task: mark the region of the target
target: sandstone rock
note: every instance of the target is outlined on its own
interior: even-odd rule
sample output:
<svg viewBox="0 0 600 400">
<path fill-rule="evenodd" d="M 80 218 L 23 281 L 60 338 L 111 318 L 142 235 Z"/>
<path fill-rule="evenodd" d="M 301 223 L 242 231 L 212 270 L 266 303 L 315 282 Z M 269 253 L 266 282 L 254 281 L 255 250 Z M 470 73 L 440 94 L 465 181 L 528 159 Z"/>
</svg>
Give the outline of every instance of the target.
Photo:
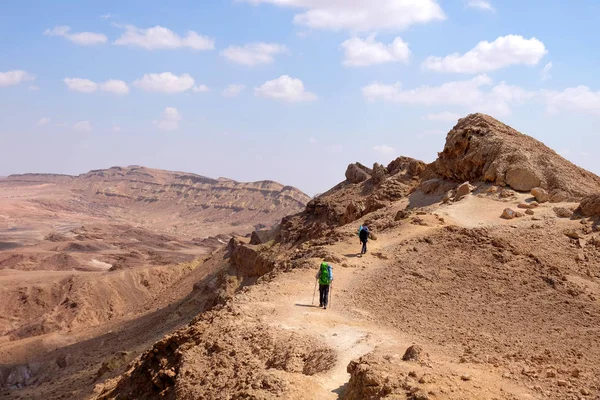
<svg viewBox="0 0 600 400">
<path fill-rule="evenodd" d="M 537 187 L 531 190 L 531 195 L 535 198 L 537 202 L 542 203 L 549 201 L 549 195 L 548 193 L 545 189 Z"/>
<path fill-rule="evenodd" d="M 573 216 L 573 212 L 563 207 L 556 207 L 553 209 L 556 215 L 560 218 L 570 218 Z"/>
<path fill-rule="evenodd" d="M 524 212 L 528 215 L 533 215 L 535 214 L 533 210 L 531 209 L 529 209 Z"/>
<path fill-rule="evenodd" d="M 400 210 L 396 213 L 395 220 L 395 221 L 399 221 L 407 218 L 410 214 L 410 212 L 406 210 Z"/>
<path fill-rule="evenodd" d="M 568 384 L 569 383 L 565 380 L 558 380 L 557 383 L 558 386 L 562 387 L 566 387 Z"/>
<path fill-rule="evenodd" d="M 576 261 L 580 262 L 584 262 L 586 259 L 585 255 L 583 254 L 585 253 L 579 252 L 576 257 Z"/>
<path fill-rule="evenodd" d="M 454 200 L 457 201 L 461 199 L 465 196 L 471 193 L 471 192 L 475 187 L 469 184 L 471 183 L 467 182 L 464 182 L 464 183 L 458 186 L 455 193 Z"/>
<path fill-rule="evenodd" d="M 372 171 L 372 178 L 374 183 L 381 183 L 386 178 L 387 174 L 387 169 L 380 164 L 378 163 L 374 163 Z"/>
<path fill-rule="evenodd" d="M 516 212 L 509 208 L 505 208 L 501 216 L 501 218 L 506 219 L 512 219 L 516 217 Z"/>
<path fill-rule="evenodd" d="M 443 197 L 442 200 L 443 203 L 447 203 L 451 201 L 455 194 L 453 190 L 451 190 L 447 192 L 446 193 Z"/>
<path fill-rule="evenodd" d="M 564 202 L 568 201 L 570 197 L 568 193 L 564 191 L 559 189 L 554 189 L 550 194 L 549 202 L 554 203 Z"/>
<path fill-rule="evenodd" d="M 564 234 L 570 238 L 575 239 L 577 240 L 582 238 L 582 235 L 578 232 L 576 230 L 572 230 L 572 229 L 564 232 Z"/>
<path fill-rule="evenodd" d="M 586 196 L 581 202 L 579 206 L 576 211 L 579 214 L 589 217 L 600 217 L 600 194 L 596 195 Z"/>
<path fill-rule="evenodd" d="M 515 196 L 515 192 L 509 189 L 502 189 L 499 194 L 499 197 L 502 198 L 510 198 Z"/>
<path fill-rule="evenodd" d="M 423 351 L 422 347 L 421 347 L 417 345 L 411 345 L 405 352 L 402 358 L 405 361 L 418 361 L 422 358 L 421 357 Z"/>
<path fill-rule="evenodd" d="M 355 164 L 350 164 L 347 168 L 345 175 L 347 180 L 352 183 L 357 184 L 362 182 L 370 178 L 372 171 L 366 167 L 359 163 L 353 163 Z"/>
<path fill-rule="evenodd" d="M 252 245 L 257 245 L 262 244 L 262 242 L 257 232 L 255 231 L 253 231 L 251 235 L 251 238 L 249 243 Z"/>
<path fill-rule="evenodd" d="M 473 378 L 468 374 L 464 374 L 461 376 L 461 380 L 465 381 L 469 381 Z"/>
<path fill-rule="evenodd" d="M 600 193 L 600 177 L 574 165 L 535 139 L 523 134 L 487 115 L 478 113 L 460 119 L 447 136 L 445 146 L 435 162 L 429 165 L 423 175 L 425 179 L 437 177 L 457 181 L 478 180 L 501 186 L 509 185 L 513 189 L 520 191 L 529 191 L 537 187 L 543 187 L 551 193 L 556 189 L 562 190 L 571 197 L 581 197 L 589 194 Z"/>
<path fill-rule="evenodd" d="M 539 178 L 538 173 L 531 169 L 527 168 L 513 168 L 506 172 L 505 180 L 508 185 L 514 189 L 518 191 L 530 191 L 540 185 L 541 181 L 540 176 Z"/>
</svg>

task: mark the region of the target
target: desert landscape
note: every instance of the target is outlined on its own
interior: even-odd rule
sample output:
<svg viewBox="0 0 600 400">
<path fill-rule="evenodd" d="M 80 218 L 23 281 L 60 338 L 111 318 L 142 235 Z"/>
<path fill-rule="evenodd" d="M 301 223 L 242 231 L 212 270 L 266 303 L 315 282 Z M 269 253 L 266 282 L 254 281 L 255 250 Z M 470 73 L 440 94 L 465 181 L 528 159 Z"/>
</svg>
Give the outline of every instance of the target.
<svg viewBox="0 0 600 400">
<path fill-rule="evenodd" d="M 1 227 L 0 397 L 15 399 L 482 399 L 594 399 L 600 397 L 600 302 L 600 178 L 571 163 L 540 142 L 482 113 L 465 116 L 447 135 L 445 146 L 432 164 L 401 156 L 386 166 L 349 164 L 343 183 L 312 199 L 295 189 L 270 182 L 248 184 L 136 167 L 114 168 L 73 177 L 42 175 L 10 176 L 0 181 Z M 325 311 L 314 303 L 315 273 L 322 260 L 330 263 L 335 271 L 329 307 Z M 372 232 L 368 253 L 361 258 L 357 227 L 366 223 Z"/>
</svg>

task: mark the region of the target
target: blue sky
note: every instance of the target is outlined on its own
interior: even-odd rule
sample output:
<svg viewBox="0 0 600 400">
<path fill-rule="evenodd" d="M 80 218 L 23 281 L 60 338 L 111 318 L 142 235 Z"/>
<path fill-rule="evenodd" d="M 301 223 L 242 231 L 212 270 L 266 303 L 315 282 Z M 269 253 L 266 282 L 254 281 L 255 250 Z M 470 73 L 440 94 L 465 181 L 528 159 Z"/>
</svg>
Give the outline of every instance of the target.
<svg viewBox="0 0 600 400">
<path fill-rule="evenodd" d="M 431 162 L 443 147 L 445 135 L 459 117 L 475 111 L 485 112 L 540 140 L 580 166 L 600 174 L 600 163 L 593 153 L 600 145 L 597 126 L 600 118 L 600 51 L 599 3 L 592 0 L 566 1 L 430 0 L 304 0 L 124 1 L 6 1 L 0 14 L 0 175 L 28 172 L 82 173 L 94 169 L 135 164 L 247 181 L 270 179 L 295 186 L 311 194 L 322 192 L 341 181 L 348 162 L 388 162 L 401 154 Z"/>
</svg>

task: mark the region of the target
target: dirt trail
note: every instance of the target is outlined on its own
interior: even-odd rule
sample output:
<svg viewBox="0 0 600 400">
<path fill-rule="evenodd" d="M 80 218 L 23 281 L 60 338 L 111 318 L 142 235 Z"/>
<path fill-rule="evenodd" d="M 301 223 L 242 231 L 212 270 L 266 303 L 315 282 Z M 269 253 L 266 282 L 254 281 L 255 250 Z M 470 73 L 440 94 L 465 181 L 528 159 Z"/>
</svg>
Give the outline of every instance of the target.
<svg viewBox="0 0 600 400">
<path fill-rule="evenodd" d="M 471 386 L 465 391 L 475 398 L 508 398 L 512 395 L 520 399 L 536 398 L 529 390 L 502 379 L 497 372 L 486 367 L 458 364 L 456 355 L 448 354 L 446 349 L 427 343 L 427 332 L 417 338 L 377 323 L 377 319 L 367 311 L 351 307 L 342 299 L 353 294 L 348 292 L 352 284 L 360 281 L 366 274 L 383 273 L 388 261 L 377 258 L 372 253 L 383 252 L 401 242 L 439 229 L 440 225 L 427 227 L 407 224 L 400 234 L 382 235 L 377 240 L 369 242 L 369 254 L 363 257 L 351 256 L 360 249 L 358 240 L 338 243 L 329 248 L 337 254 L 346 255 L 352 267 L 347 268 L 334 264 L 334 284 L 332 289 L 331 304 L 326 311 L 318 307 L 318 288 L 312 304 L 316 270 L 298 270 L 279 276 L 267 285 L 258 285 L 240 296 L 240 306 L 248 313 L 259 316 L 263 322 L 273 327 L 315 337 L 333 348 L 337 354 L 337 362 L 330 370 L 312 377 L 316 385 L 299 398 L 314 399 L 338 399 L 351 377 L 346 371 L 349 362 L 378 349 L 396 358 L 401 357 L 405 349 L 416 342 L 426 346 L 428 353 L 432 355 L 436 369 L 454 377 L 458 384 Z M 478 382 L 486 382 L 485 388 L 460 381 L 460 376 L 467 373 L 476 377 Z"/>
</svg>

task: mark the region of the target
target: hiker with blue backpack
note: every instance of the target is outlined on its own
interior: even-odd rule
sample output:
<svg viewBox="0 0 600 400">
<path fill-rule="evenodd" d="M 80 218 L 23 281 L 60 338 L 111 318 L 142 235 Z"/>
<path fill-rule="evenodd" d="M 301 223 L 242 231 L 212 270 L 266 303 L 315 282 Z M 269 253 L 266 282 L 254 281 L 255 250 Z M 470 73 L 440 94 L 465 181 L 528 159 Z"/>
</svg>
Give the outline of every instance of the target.
<svg viewBox="0 0 600 400">
<path fill-rule="evenodd" d="M 326 262 L 322 262 L 318 272 L 316 278 L 319 284 L 319 291 L 320 295 L 319 300 L 319 307 L 327 308 L 329 301 L 330 286 L 331 286 L 333 281 L 333 277 L 332 268 L 330 264 Z"/>
<path fill-rule="evenodd" d="M 360 254 L 362 255 L 367 253 L 367 244 L 369 237 L 370 233 L 367 225 L 361 225 L 358 232 L 359 238 L 362 245 L 361 253 Z"/>
</svg>

